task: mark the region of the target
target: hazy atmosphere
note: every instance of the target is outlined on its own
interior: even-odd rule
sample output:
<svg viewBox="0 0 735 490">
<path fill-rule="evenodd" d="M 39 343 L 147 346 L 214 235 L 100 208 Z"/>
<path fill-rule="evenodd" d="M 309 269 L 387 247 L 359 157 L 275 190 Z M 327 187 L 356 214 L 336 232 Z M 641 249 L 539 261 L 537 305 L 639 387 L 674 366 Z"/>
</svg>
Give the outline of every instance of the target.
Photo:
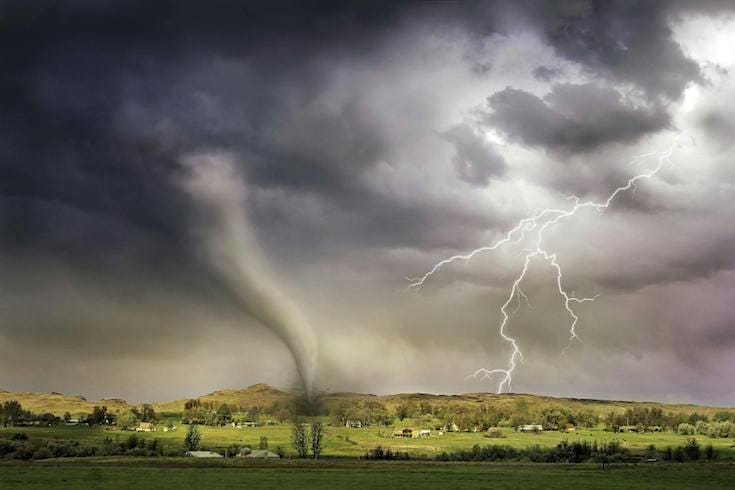
<svg viewBox="0 0 735 490">
<path fill-rule="evenodd" d="M 735 8 L 731 2 L 602 2 L 324 3 L 322 11 L 288 2 L 266 7 L 247 2 L 93 2 L 3 1 L 0 17 L 0 390 L 53 391 L 134 401 L 173 399 L 259 383 L 328 391 L 458 393 L 496 391 L 502 376 L 467 378 L 479 369 L 507 369 L 513 347 L 499 335 L 502 312 L 531 243 L 524 240 L 441 266 L 417 288 L 414 283 L 445 258 L 495 244 L 521 221 L 547 208 L 570 210 L 576 201 L 602 202 L 633 177 L 662 168 L 619 194 L 606 209 L 585 208 L 544 231 L 544 245 L 563 271 L 564 292 L 596 300 L 573 304 L 578 338 L 570 342 L 570 320 L 552 263 L 533 257 L 521 285 L 524 295 L 511 298 L 507 328 L 523 354 L 512 374 L 511 391 L 564 396 L 735 404 L 735 163 Z"/>
</svg>

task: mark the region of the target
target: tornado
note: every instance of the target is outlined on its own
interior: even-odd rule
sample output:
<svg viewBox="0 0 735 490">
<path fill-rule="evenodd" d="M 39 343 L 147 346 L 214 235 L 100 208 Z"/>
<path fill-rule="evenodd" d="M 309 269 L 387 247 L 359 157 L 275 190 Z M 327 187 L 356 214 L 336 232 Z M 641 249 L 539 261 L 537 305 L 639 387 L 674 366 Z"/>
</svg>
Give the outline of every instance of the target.
<svg viewBox="0 0 735 490">
<path fill-rule="evenodd" d="M 246 312 L 281 339 L 292 355 L 305 394 L 310 400 L 313 392 L 314 373 L 318 349 L 315 335 L 310 325 L 296 304 L 283 292 L 258 243 L 247 216 L 247 187 L 243 176 L 230 156 L 219 154 L 186 155 L 179 160 L 184 171 L 179 180 L 180 185 L 193 202 L 193 233 L 206 259 Z"/>
</svg>

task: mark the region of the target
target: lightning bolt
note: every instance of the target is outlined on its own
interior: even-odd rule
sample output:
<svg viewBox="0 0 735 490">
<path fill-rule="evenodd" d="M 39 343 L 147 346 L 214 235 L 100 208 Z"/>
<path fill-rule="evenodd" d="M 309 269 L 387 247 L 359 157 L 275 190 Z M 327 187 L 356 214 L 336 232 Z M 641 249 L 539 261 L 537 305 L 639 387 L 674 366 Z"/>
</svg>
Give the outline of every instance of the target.
<svg viewBox="0 0 735 490">
<path fill-rule="evenodd" d="M 601 213 L 608 209 L 616 198 L 622 193 L 631 189 L 635 192 L 639 181 L 653 178 L 669 161 L 677 142 L 677 138 L 666 150 L 638 155 L 633 157 L 631 164 L 636 166 L 653 156 L 657 156 L 657 163 L 652 169 L 629 178 L 625 184 L 613 190 L 603 202 L 583 201 L 575 196 L 565 196 L 565 200 L 574 203 L 569 209 L 548 208 L 535 210 L 532 216 L 522 219 L 500 239 L 491 245 L 481 247 L 465 254 L 448 257 L 438 262 L 422 276 L 409 279 L 409 289 L 419 289 L 435 274 L 442 268 L 455 262 L 468 262 L 474 257 L 479 254 L 496 250 L 507 244 L 518 244 L 530 234 L 535 233 L 534 247 L 523 250 L 524 256 L 523 266 L 513 282 L 506 300 L 500 309 L 502 318 L 499 328 L 499 336 L 513 348 L 506 367 L 493 369 L 480 368 L 466 378 L 490 380 L 499 378 L 497 392 L 510 391 L 513 373 L 523 356 L 516 339 L 506 332 L 511 317 L 520 307 L 522 298 L 528 305 L 528 299 L 521 287 L 533 259 L 543 259 L 555 270 L 555 285 L 570 319 L 568 345 L 563 349 L 562 354 L 576 341 L 582 342 L 576 331 L 579 318 L 573 306 L 594 301 L 599 295 L 588 297 L 578 297 L 566 290 L 563 283 L 563 271 L 556 254 L 547 251 L 543 243 L 544 234 L 547 230 L 584 209 L 593 209 Z M 516 307 L 509 312 L 510 307 L 514 300 L 518 301 Z"/>
</svg>

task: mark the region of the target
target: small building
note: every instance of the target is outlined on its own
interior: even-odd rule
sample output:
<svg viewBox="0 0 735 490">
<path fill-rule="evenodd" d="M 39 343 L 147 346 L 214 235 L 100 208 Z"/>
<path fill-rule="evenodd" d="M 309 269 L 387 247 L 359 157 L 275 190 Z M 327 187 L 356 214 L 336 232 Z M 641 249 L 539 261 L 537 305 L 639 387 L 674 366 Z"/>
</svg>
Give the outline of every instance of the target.
<svg viewBox="0 0 735 490">
<path fill-rule="evenodd" d="M 257 425 L 255 421 L 244 421 L 240 423 L 239 426 L 244 427 L 256 427 Z"/>
<path fill-rule="evenodd" d="M 419 431 L 419 437 L 430 437 L 431 433 L 431 431 L 427 429 L 424 429 Z"/>
<path fill-rule="evenodd" d="M 202 458 L 224 458 L 221 454 L 211 451 L 188 451 L 184 454 L 189 457 Z"/>
<path fill-rule="evenodd" d="M 156 429 L 153 423 L 149 422 L 140 422 L 138 426 L 135 430 L 137 432 L 154 432 Z"/>
<path fill-rule="evenodd" d="M 363 426 L 362 422 L 359 420 L 347 420 L 345 423 L 345 427 L 352 428 L 362 428 Z"/>
<path fill-rule="evenodd" d="M 398 438 L 411 438 L 416 437 L 419 435 L 418 434 L 414 429 L 410 428 L 404 428 L 402 429 L 398 429 L 394 430 L 392 436 Z M 416 435 L 413 434 L 415 433 Z"/>
<path fill-rule="evenodd" d="M 271 459 L 279 459 L 280 457 L 279 455 L 270 451 L 266 450 L 253 450 L 248 454 L 243 457 L 248 458 Z"/>
<path fill-rule="evenodd" d="M 543 429 L 542 425 L 538 424 L 525 424 L 517 427 L 517 431 L 520 432 L 541 432 L 544 430 Z"/>
</svg>

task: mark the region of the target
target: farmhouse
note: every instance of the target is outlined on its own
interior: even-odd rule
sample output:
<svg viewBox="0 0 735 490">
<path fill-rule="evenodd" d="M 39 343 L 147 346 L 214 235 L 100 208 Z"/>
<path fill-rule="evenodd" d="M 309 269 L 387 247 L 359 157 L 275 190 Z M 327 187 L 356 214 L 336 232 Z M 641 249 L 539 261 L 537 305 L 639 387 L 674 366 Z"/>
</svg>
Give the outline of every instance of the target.
<svg viewBox="0 0 735 490">
<path fill-rule="evenodd" d="M 150 422 L 140 422 L 138 427 L 134 430 L 137 432 L 153 432 L 156 430 L 154 424 Z"/>
<path fill-rule="evenodd" d="M 425 429 L 419 431 L 419 437 L 430 437 L 432 431 Z"/>
<path fill-rule="evenodd" d="M 363 426 L 362 422 L 359 420 L 347 420 L 345 423 L 345 427 L 352 428 L 362 428 Z"/>
<path fill-rule="evenodd" d="M 539 432 L 543 431 L 543 429 L 542 425 L 538 424 L 526 424 L 518 426 L 517 431 L 520 432 Z"/>
<path fill-rule="evenodd" d="M 202 458 L 224 458 L 221 454 L 211 451 L 188 451 L 184 454 L 189 457 Z"/>
</svg>

